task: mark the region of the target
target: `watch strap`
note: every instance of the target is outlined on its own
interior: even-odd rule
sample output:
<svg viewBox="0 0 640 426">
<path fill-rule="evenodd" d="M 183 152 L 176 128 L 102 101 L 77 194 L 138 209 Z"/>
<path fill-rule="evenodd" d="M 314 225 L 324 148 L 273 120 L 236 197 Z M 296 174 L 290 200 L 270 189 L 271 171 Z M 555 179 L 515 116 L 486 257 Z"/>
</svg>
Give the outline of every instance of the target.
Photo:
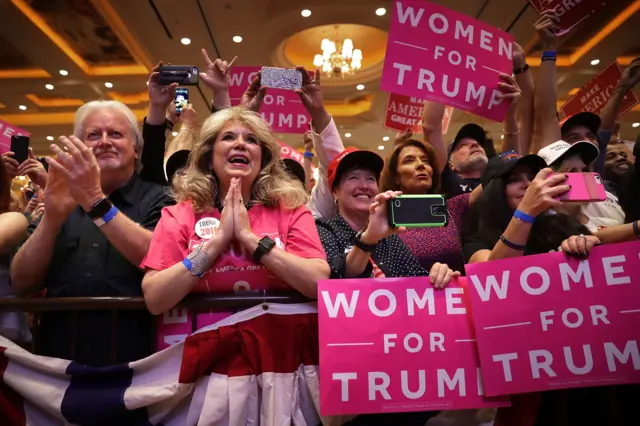
<svg viewBox="0 0 640 426">
<path fill-rule="evenodd" d="M 109 199 L 105 197 L 100 200 L 93 205 L 91 209 L 87 213 L 90 218 L 94 220 L 101 218 L 110 211 L 113 205 Z"/>
<path fill-rule="evenodd" d="M 261 259 L 271 251 L 275 246 L 275 241 L 269 237 L 265 235 L 258 243 L 258 245 L 252 256 L 254 263 L 259 264 L 261 263 Z"/>
<path fill-rule="evenodd" d="M 368 253 L 374 252 L 378 244 L 370 244 L 364 243 L 361 239 L 363 232 L 364 231 L 358 231 L 355 235 L 352 240 L 352 243 L 361 250 Z"/>
<path fill-rule="evenodd" d="M 118 212 L 118 211 L 117 207 L 112 205 L 111 209 L 104 215 L 101 217 L 93 220 L 94 223 L 99 227 L 103 226 L 113 220 L 116 216 Z"/>
</svg>

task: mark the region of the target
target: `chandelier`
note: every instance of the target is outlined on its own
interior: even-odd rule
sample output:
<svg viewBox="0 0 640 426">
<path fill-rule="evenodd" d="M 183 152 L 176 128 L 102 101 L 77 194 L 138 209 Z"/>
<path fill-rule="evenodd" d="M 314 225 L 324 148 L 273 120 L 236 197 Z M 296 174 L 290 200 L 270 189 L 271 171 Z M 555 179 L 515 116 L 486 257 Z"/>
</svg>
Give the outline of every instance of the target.
<svg viewBox="0 0 640 426">
<path fill-rule="evenodd" d="M 352 75 L 360 68 L 363 57 L 361 49 L 354 49 L 352 40 L 347 38 L 340 42 L 338 31 L 338 26 L 336 26 L 336 40 L 331 40 L 325 37 L 321 42 L 321 46 L 322 54 L 316 54 L 313 61 L 314 66 L 320 69 L 330 77 L 343 78 L 347 75 Z"/>
</svg>

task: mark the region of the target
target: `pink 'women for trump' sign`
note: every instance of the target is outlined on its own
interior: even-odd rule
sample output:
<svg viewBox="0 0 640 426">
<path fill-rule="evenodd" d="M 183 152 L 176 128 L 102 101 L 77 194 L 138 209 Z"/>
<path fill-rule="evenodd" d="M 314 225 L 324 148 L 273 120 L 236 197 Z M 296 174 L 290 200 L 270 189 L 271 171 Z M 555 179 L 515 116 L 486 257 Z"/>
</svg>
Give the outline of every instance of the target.
<svg viewBox="0 0 640 426">
<path fill-rule="evenodd" d="M 487 395 L 503 395 L 548 390 L 619 384 L 640 383 L 640 355 L 638 343 L 640 337 L 640 242 L 595 247 L 587 259 L 567 258 L 563 252 L 466 265 L 468 293 L 472 307 L 483 378 Z"/>
<path fill-rule="evenodd" d="M 260 113 L 263 117 L 271 126 L 274 132 L 289 133 L 297 133 L 302 134 L 309 130 L 309 125 L 311 118 L 302 104 L 299 95 L 293 91 L 278 89 L 268 88 L 260 110 Z M 239 105 L 243 94 L 250 85 L 257 73 L 260 71 L 261 67 L 257 66 L 235 66 L 231 69 L 229 91 L 232 105 Z"/>
<path fill-rule="evenodd" d="M 452 283 L 444 290 L 435 290 L 427 277 L 413 278 L 324 280 L 318 283 L 318 307 L 319 317 L 321 414 L 326 415 L 445 410 L 508 405 L 508 399 L 488 399 L 484 397 L 477 356 L 475 340 L 465 305 L 464 290 L 458 283 Z"/>
<path fill-rule="evenodd" d="M 386 91 L 435 101 L 482 116 L 495 121 L 503 121 L 509 102 L 501 100 L 498 86 L 500 73 L 512 74 L 512 60 L 513 38 L 508 34 L 480 21 L 433 3 L 416 0 L 394 1 L 381 87 Z"/>
</svg>

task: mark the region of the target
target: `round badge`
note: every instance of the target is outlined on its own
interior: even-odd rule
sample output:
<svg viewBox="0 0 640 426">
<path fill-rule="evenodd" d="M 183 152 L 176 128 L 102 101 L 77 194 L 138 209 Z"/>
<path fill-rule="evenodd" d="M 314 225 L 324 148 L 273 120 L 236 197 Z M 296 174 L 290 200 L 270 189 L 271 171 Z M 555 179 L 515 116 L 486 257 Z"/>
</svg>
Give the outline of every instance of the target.
<svg viewBox="0 0 640 426">
<path fill-rule="evenodd" d="M 195 228 L 195 232 L 197 236 L 203 239 L 211 239 L 220 223 L 219 219 L 213 218 L 204 218 L 199 220 L 196 224 Z"/>
</svg>

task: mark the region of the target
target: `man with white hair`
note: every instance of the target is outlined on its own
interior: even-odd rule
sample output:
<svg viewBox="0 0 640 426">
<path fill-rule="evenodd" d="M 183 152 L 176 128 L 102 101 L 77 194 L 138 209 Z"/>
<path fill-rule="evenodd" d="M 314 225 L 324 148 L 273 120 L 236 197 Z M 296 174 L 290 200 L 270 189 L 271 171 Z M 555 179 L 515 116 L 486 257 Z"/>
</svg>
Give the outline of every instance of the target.
<svg viewBox="0 0 640 426">
<path fill-rule="evenodd" d="M 461 194 L 473 191 L 480 183 L 480 178 L 487 164 L 488 160 L 485 150 L 485 145 L 487 141 L 486 134 L 483 128 L 476 124 L 472 123 L 463 125 L 457 134 L 454 140 L 449 146 L 447 151 L 448 157 L 448 161 L 442 173 L 442 190 L 447 196 L 452 197 Z"/>
<path fill-rule="evenodd" d="M 11 265 L 12 284 L 17 294 L 30 294 L 46 288 L 46 297 L 90 297 L 141 296 L 142 273 L 138 267 L 147 250 L 162 208 L 171 203 L 171 199 L 162 186 L 144 181 L 138 175 L 143 142 L 135 115 L 124 104 L 114 101 L 91 101 L 76 111 L 74 134 L 69 137 L 61 136 L 59 145 L 50 145 L 56 157 L 49 157 L 49 180 L 44 194 L 45 213 L 41 221 L 15 255 Z M 87 365 L 98 366 L 131 361 L 151 354 L 151 317 L 146 313 L 118 313 L 117 317 L 94 311 L 81 312 L 74 316 L 69 313 L 46 313 L 41 320 L 39 352 L 45 355 L 74 360 Z"/>
</svg>

